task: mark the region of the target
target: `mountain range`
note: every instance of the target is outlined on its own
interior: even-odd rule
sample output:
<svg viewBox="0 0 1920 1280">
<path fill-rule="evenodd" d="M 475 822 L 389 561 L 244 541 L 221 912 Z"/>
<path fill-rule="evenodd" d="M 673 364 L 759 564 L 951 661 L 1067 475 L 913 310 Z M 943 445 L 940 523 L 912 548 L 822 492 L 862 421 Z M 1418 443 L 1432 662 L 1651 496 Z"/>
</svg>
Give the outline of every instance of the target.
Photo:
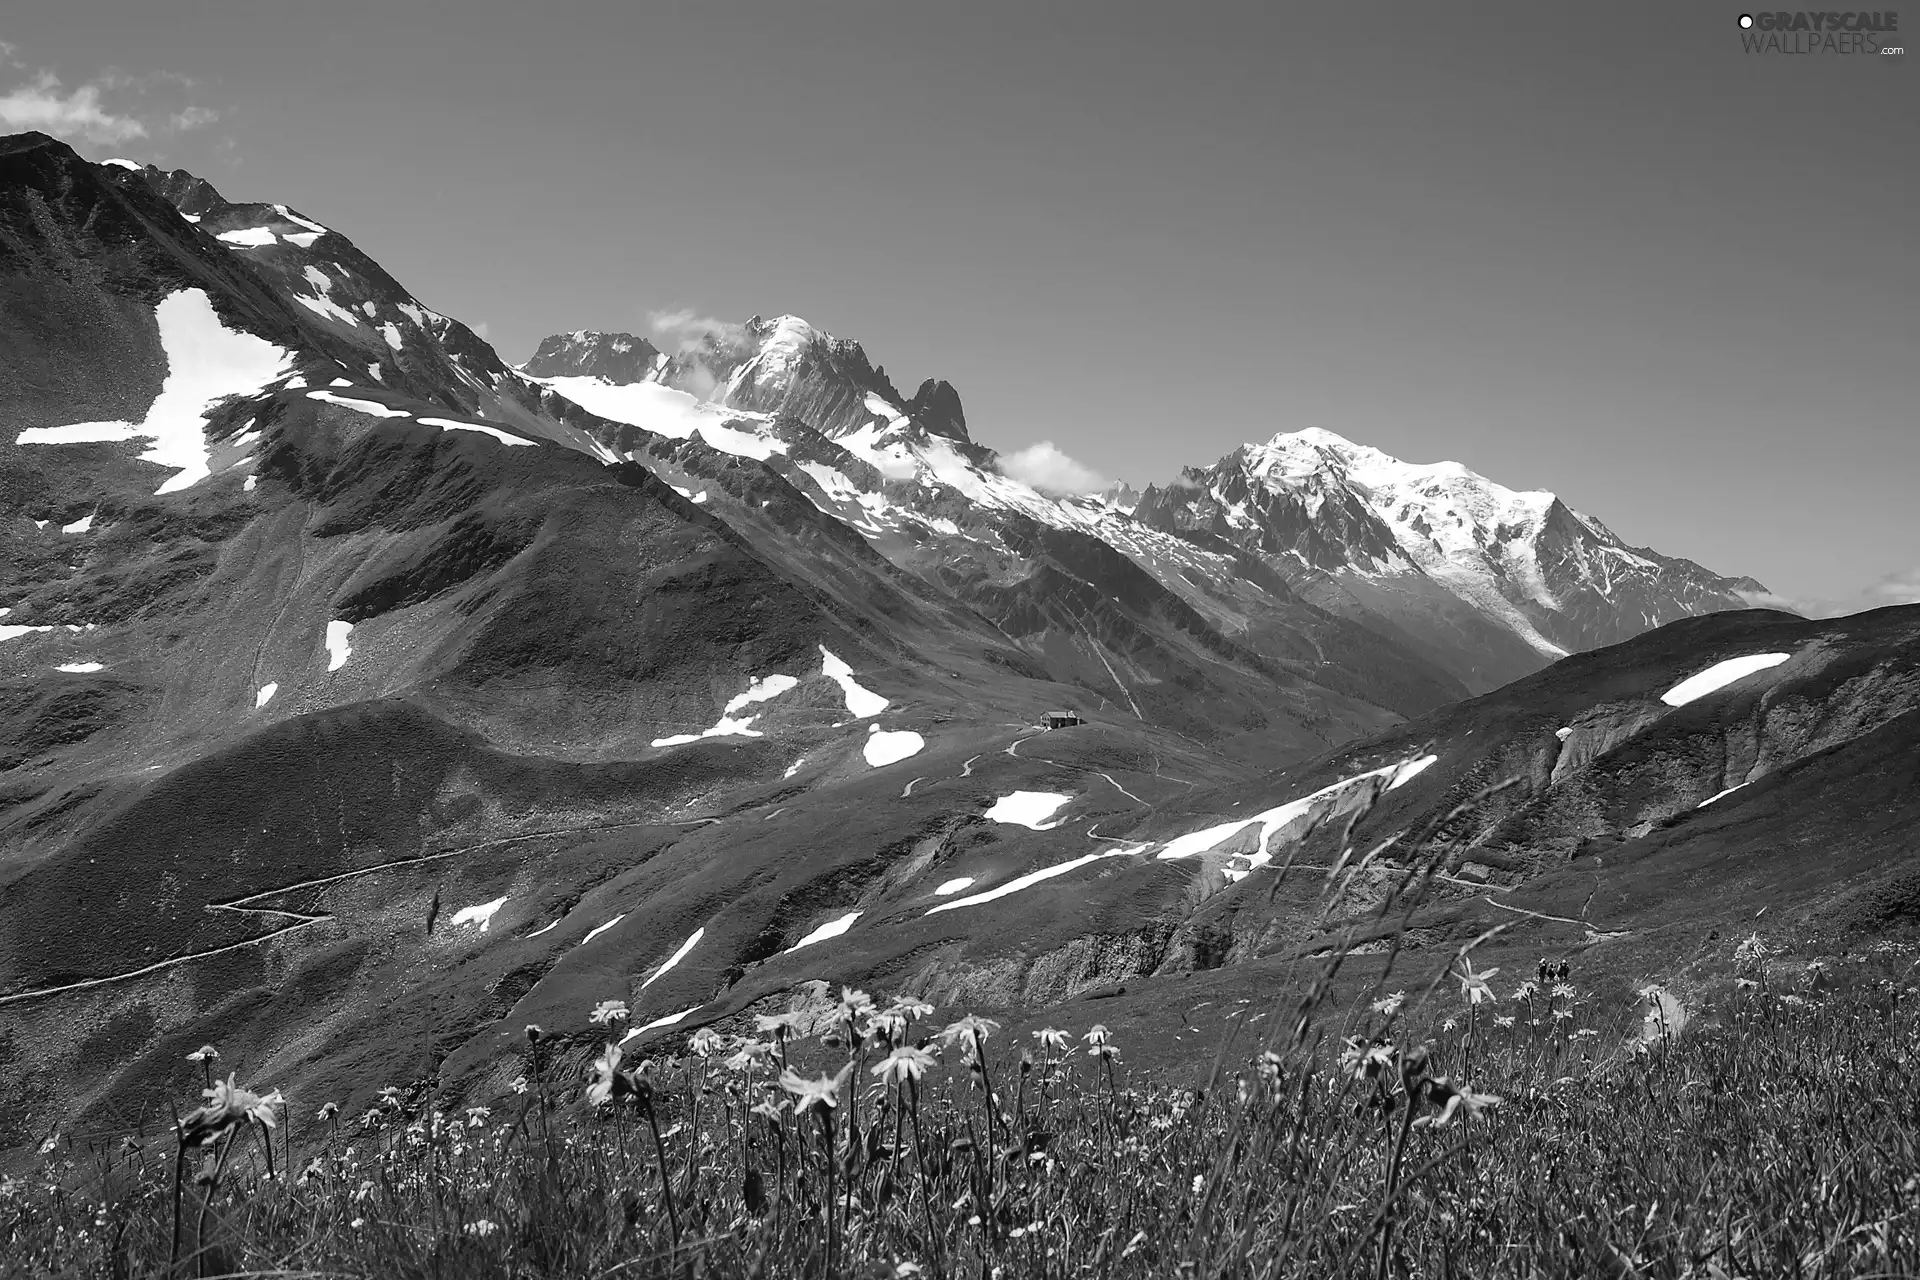
<svg viewBox="0 0 1920 1280">
<path fill-rule="evenodd" d="M 630 999 L 640 1037 L 731 1024 L 832 982 L 878 984 L 1024 1018 L 1101 993 L 1153 1043 L 1171 1008 L 1205 981 L 1251 992 L 1360 915 L 1317 916 L 1277 871 L 1340 838 L 1389 842 L 1439 831 L 1449 852 L 1415 939 L 1438 954 L 1494 917 L 1518 924 L 1511 946 L 1583 948 L 1623 982 L 1782 894 L 1804 925 L 1864 938 L 1911 927 L 1920 893 L 1901 861 L 1910 845 L 1920 608 L 1816 622 L 1744 606 L 1762 585 L 1636 546 L 1546 493 L 1513 492 L 1456 464 L 1410 465 L 1322 430 L 1289 431 L 1142 491 L 1049 495 L 1004 475 L 945 381 L 902 393 L 861 347 L 789 315 L 748 320 L 668 352 L 632 333 L 557 333 L 516 369 L 464 324 L 431 310 L 334 228 L 281 204 L 233 203 L 193 174 L 83 157 L 43 134 L 0 139 L 0 1054 L 0 1149 L 79 1116 L 136 1124 L 135 1099 L 189 1083 L 184 1051 L 212 1039 L 251 1074 L 350 1098 L 422 1077 L 480 1096 L 504 1088 L 511 1043 L 534 1020 L 586 1053 L 593 1000 Z M 1691 678 L 1738 669 L 1703 696 L 1671 696 Z M 1043 734 L 1035 723 L 1055 709 L 1085 722 Z"/>
</svg>

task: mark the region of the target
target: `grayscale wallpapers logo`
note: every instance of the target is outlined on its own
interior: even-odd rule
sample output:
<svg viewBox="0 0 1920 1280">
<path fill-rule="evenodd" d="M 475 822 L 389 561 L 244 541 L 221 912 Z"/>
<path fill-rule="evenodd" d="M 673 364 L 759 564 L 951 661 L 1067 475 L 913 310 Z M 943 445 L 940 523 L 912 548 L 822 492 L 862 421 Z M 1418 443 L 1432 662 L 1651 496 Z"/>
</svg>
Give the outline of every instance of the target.
<svg viewBox="0 0 1920 1280">
<path fill-rule="evenodd" d="M 1791 56 L 1823 54 L 1849 56 L 1902 57 L 1906 52 L 1899 38 L 1899 14 L 1895 11 L 1851 11 L 1837 12 L 1771 11 L 1754 14 L 1741 14 L 1738 19 L 1743 45 L 1747 53 Z"/>
</svg>

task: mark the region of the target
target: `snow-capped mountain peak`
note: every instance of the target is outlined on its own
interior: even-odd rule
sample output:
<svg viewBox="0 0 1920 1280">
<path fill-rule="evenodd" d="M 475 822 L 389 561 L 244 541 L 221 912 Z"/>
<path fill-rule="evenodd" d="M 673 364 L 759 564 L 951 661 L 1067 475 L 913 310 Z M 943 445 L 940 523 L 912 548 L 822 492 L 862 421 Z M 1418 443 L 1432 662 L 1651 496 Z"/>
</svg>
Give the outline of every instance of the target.
<svg viewBox="0 0 1920 1280">
<path fill-rule="evenodd" d="M 1551 491 L 1510 489 L 1457 462 L 1410 463 L 1318 427 L 1278 434 L 1263 443 L 1245 445 L 1210 468 L 1187 470 L 1178 484 L 1146 491 L 1135 510 L 1136 518 L 1169 531 L 1205 531 L 1263 555 L 1286 576 L 1339 585 L 1327 601 L 1358 616 L 1389 605 L 1399 613 L 1409 591 L 1430 595 L 1443 614 L 1463 604 L 1511 641 L 1546 659 L 1616 641 L 1687 614 L 1745 605 L 1739 592 L 1758 588 L 1748 579 L 1724 579 L 1694 564 L 1629 546 L 1600 521 L 1572 512 Z"/>
</svg>

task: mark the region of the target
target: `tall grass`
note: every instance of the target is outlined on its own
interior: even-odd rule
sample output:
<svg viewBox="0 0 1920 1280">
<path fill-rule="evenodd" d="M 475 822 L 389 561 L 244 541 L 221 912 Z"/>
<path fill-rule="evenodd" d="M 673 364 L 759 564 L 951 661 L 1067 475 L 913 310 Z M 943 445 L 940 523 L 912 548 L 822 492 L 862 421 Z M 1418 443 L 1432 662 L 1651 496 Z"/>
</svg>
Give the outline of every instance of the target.
<svg viewBox="0 0 1920 1280">
<path fill-rule="evenodd" d="M 1106 1028 L 1041 1029 L 1018 1044 L 985 1018 L 931 1025 L 928 1006 L 845 991 L 828 1025 L 805 1037 L 798 1015 L 762 1017 L 752 1037 L 697 1033 L 677 1057 L 634 1063 L 608 1044 L 582 1079 L 583 1052 L 535 1035 L 512 1104 L 450 1112 L 409 1107 L 397 1088 L 357 1120 L 309 1113 L 294 1149 L 268 1095 L 212 1097 L 163 1142 L 44 1151 L 32 1172 L 0 1182 L 0 1268 L 10 1275 L 134 1276 L 325 1275 L 377 1277 L 923 1276 L 958 1277 L 1568 1276 L 1727 1277 L 1906 1275 L 1920 1269 L 1920 1039 L 1909 951 L 1894 949 L 1808 969 L 1746 945 L 1742 974 L 1677 1037 L 1653 1020 L 1621 1040 L 1616 1017 L 1546 966 L 1509 990 L 1490 971 L 1454 971 L 1430 999 L 1388 994 L 1347 1014 L 1349 1036 L 1319 1042 L 1303 1022 L 1192 1087 L 1135 1077 Z"/>
</svg>

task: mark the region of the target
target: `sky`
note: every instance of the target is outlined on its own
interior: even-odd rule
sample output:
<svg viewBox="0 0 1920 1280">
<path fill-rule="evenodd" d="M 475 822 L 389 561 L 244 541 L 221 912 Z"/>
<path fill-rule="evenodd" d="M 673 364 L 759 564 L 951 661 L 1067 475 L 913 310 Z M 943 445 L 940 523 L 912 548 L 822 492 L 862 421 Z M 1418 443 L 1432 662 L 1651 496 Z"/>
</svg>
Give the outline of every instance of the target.
<svg viewBox="0 0 1920 1280">
<path fill-rule="evenodd" d="M 1097 477 L 1160 482 L 1278 432 L 1319 426 L 1413 462 L 1457 460 L 1514 489 L 1550 489 L 1634 542 L 1760 580 L 1781 597 L 1819 612 L 1920 599 L 1920 248 L 1920 49 L 1905 57 L 1746 53 L 1736 5 L 1679 0 L 1648 4 L 1034 3 L 810 0 L 575 4 L 330 0 L 326 5 L 12 0 L 0 21 L 0 125 L 62 133 L 83 152 L 193 169 L 232 199 L 280 201 L 345 233 L 431 306 L 469 322 L 516 364 L 548 333 L 589 327 L 647 333 L 654 317 L 678 311 L 730 321 L 791 312 L 863 345 L 904 391 L 933 376 L 956 385 L 975 439 L 1006 454 L 1044 444 Z"/>
</svg>

